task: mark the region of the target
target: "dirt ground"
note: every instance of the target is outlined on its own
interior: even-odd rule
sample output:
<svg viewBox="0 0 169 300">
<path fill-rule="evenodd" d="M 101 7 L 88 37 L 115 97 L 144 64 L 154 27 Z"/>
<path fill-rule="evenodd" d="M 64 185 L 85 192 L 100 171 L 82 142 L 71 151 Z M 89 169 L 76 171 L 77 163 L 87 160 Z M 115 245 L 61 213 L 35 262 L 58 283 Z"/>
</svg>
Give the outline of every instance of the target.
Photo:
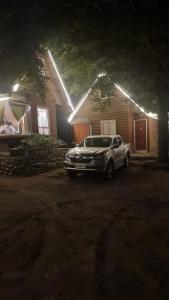
<svg viewBox="0 0 169 300">
<path fill-rule="evenodd" d="M 80 176 L 75 179 L 68 179 L 61 170 L 53 171 L 44 175 L 26 178 L 14 178 L 0 177 L 0 300 L 28 300 L 32 299 L 39 300 L 84 300 L 109 299 L 118 300 L 127 299 L 131 300 L 135 299 L 154 300 L 169 299 L 169 173 L 143 169 L 137 166 L 119 170 L 112 181 L 108 182 L 97 176 Z"/>
</svg>

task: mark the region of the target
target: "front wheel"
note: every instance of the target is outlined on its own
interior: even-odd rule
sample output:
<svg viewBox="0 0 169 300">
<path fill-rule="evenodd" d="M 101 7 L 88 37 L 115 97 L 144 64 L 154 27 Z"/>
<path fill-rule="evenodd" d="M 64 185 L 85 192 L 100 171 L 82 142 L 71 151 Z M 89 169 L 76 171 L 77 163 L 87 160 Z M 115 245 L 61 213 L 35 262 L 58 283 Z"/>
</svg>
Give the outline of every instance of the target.
<svg viewBox="0 0 169 300">
<path fill-rule="evenodd" d="M 113 163 L 111 162 L 110 161 L 107 167 L 105 175 L 106 179 L 111 180 L 113 178 L 113 174 L 114 170 L 113 167 Z"/>
</svg>

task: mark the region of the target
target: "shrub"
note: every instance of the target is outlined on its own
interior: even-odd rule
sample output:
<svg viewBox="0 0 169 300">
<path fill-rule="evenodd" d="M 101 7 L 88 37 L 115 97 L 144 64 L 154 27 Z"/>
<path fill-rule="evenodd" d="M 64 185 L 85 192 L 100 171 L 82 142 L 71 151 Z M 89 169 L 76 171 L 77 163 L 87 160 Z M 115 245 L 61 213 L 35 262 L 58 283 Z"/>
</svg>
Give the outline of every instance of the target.
<svg viewBox="0 0 169 300">
<path fill-rule="evenodd" d="M 13 149 L 12 150 L 12 154 L 15 155 L 22 155 L 32 157 L 32 159 L 34 159 L 38 160 L 43 158 L 46 159 L 54 157 L 56 157 L 58 152 L 58 148 L 62 147 L 66 147 L 66 143 L 50 136 L 44 135 L 34 134 L 22 140 L 20 146 Z"/>
</svg>

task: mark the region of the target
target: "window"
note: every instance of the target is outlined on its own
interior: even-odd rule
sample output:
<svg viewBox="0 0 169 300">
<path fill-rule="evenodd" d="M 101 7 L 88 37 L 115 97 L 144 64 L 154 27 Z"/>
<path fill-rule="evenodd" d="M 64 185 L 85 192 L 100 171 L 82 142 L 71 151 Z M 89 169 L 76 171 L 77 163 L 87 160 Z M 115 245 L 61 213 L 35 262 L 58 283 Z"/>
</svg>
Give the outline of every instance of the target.
<svg viewBox="0 0 169 300">
<path fill-rule="evenodd" d="M 94 138 L 86 138 L 82 144 L 82 146 L 89 147 L 110 147 L 112 143 L 112 139 L 110 138 L 105 137 L 107 138 L 92 137 Z"/>
<path fill-rule="evenodd" d="M 102 120 L 101 123 L 101 134 L 105 135 L 108 134 L 115 135 L 116 133 L 116 120 Z"/>
<path fill-rule="evenodd" d="M 48 135 L 50 133 L 49 130 L 49 116 L 48 109 L 46 108 L 38 107 L 37 112 L 38 110 L 38 129 L 40 134 L 44 134 Z"/>
</svg>

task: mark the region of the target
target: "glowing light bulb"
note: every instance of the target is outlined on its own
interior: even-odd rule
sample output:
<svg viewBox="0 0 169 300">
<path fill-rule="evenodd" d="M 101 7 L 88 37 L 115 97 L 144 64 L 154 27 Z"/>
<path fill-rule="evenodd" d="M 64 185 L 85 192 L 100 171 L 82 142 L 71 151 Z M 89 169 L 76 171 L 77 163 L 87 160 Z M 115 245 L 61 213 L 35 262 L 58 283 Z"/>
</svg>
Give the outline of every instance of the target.
<svg viewBox="0 0 169 300">
<path fill-rule="evenodd" d="M 20 84 L 19 86 L 19 83 L 17 83 L 13 85 L 12 90 L 14 92 L 16 92 L 19 88 Z"/>
</svg>

